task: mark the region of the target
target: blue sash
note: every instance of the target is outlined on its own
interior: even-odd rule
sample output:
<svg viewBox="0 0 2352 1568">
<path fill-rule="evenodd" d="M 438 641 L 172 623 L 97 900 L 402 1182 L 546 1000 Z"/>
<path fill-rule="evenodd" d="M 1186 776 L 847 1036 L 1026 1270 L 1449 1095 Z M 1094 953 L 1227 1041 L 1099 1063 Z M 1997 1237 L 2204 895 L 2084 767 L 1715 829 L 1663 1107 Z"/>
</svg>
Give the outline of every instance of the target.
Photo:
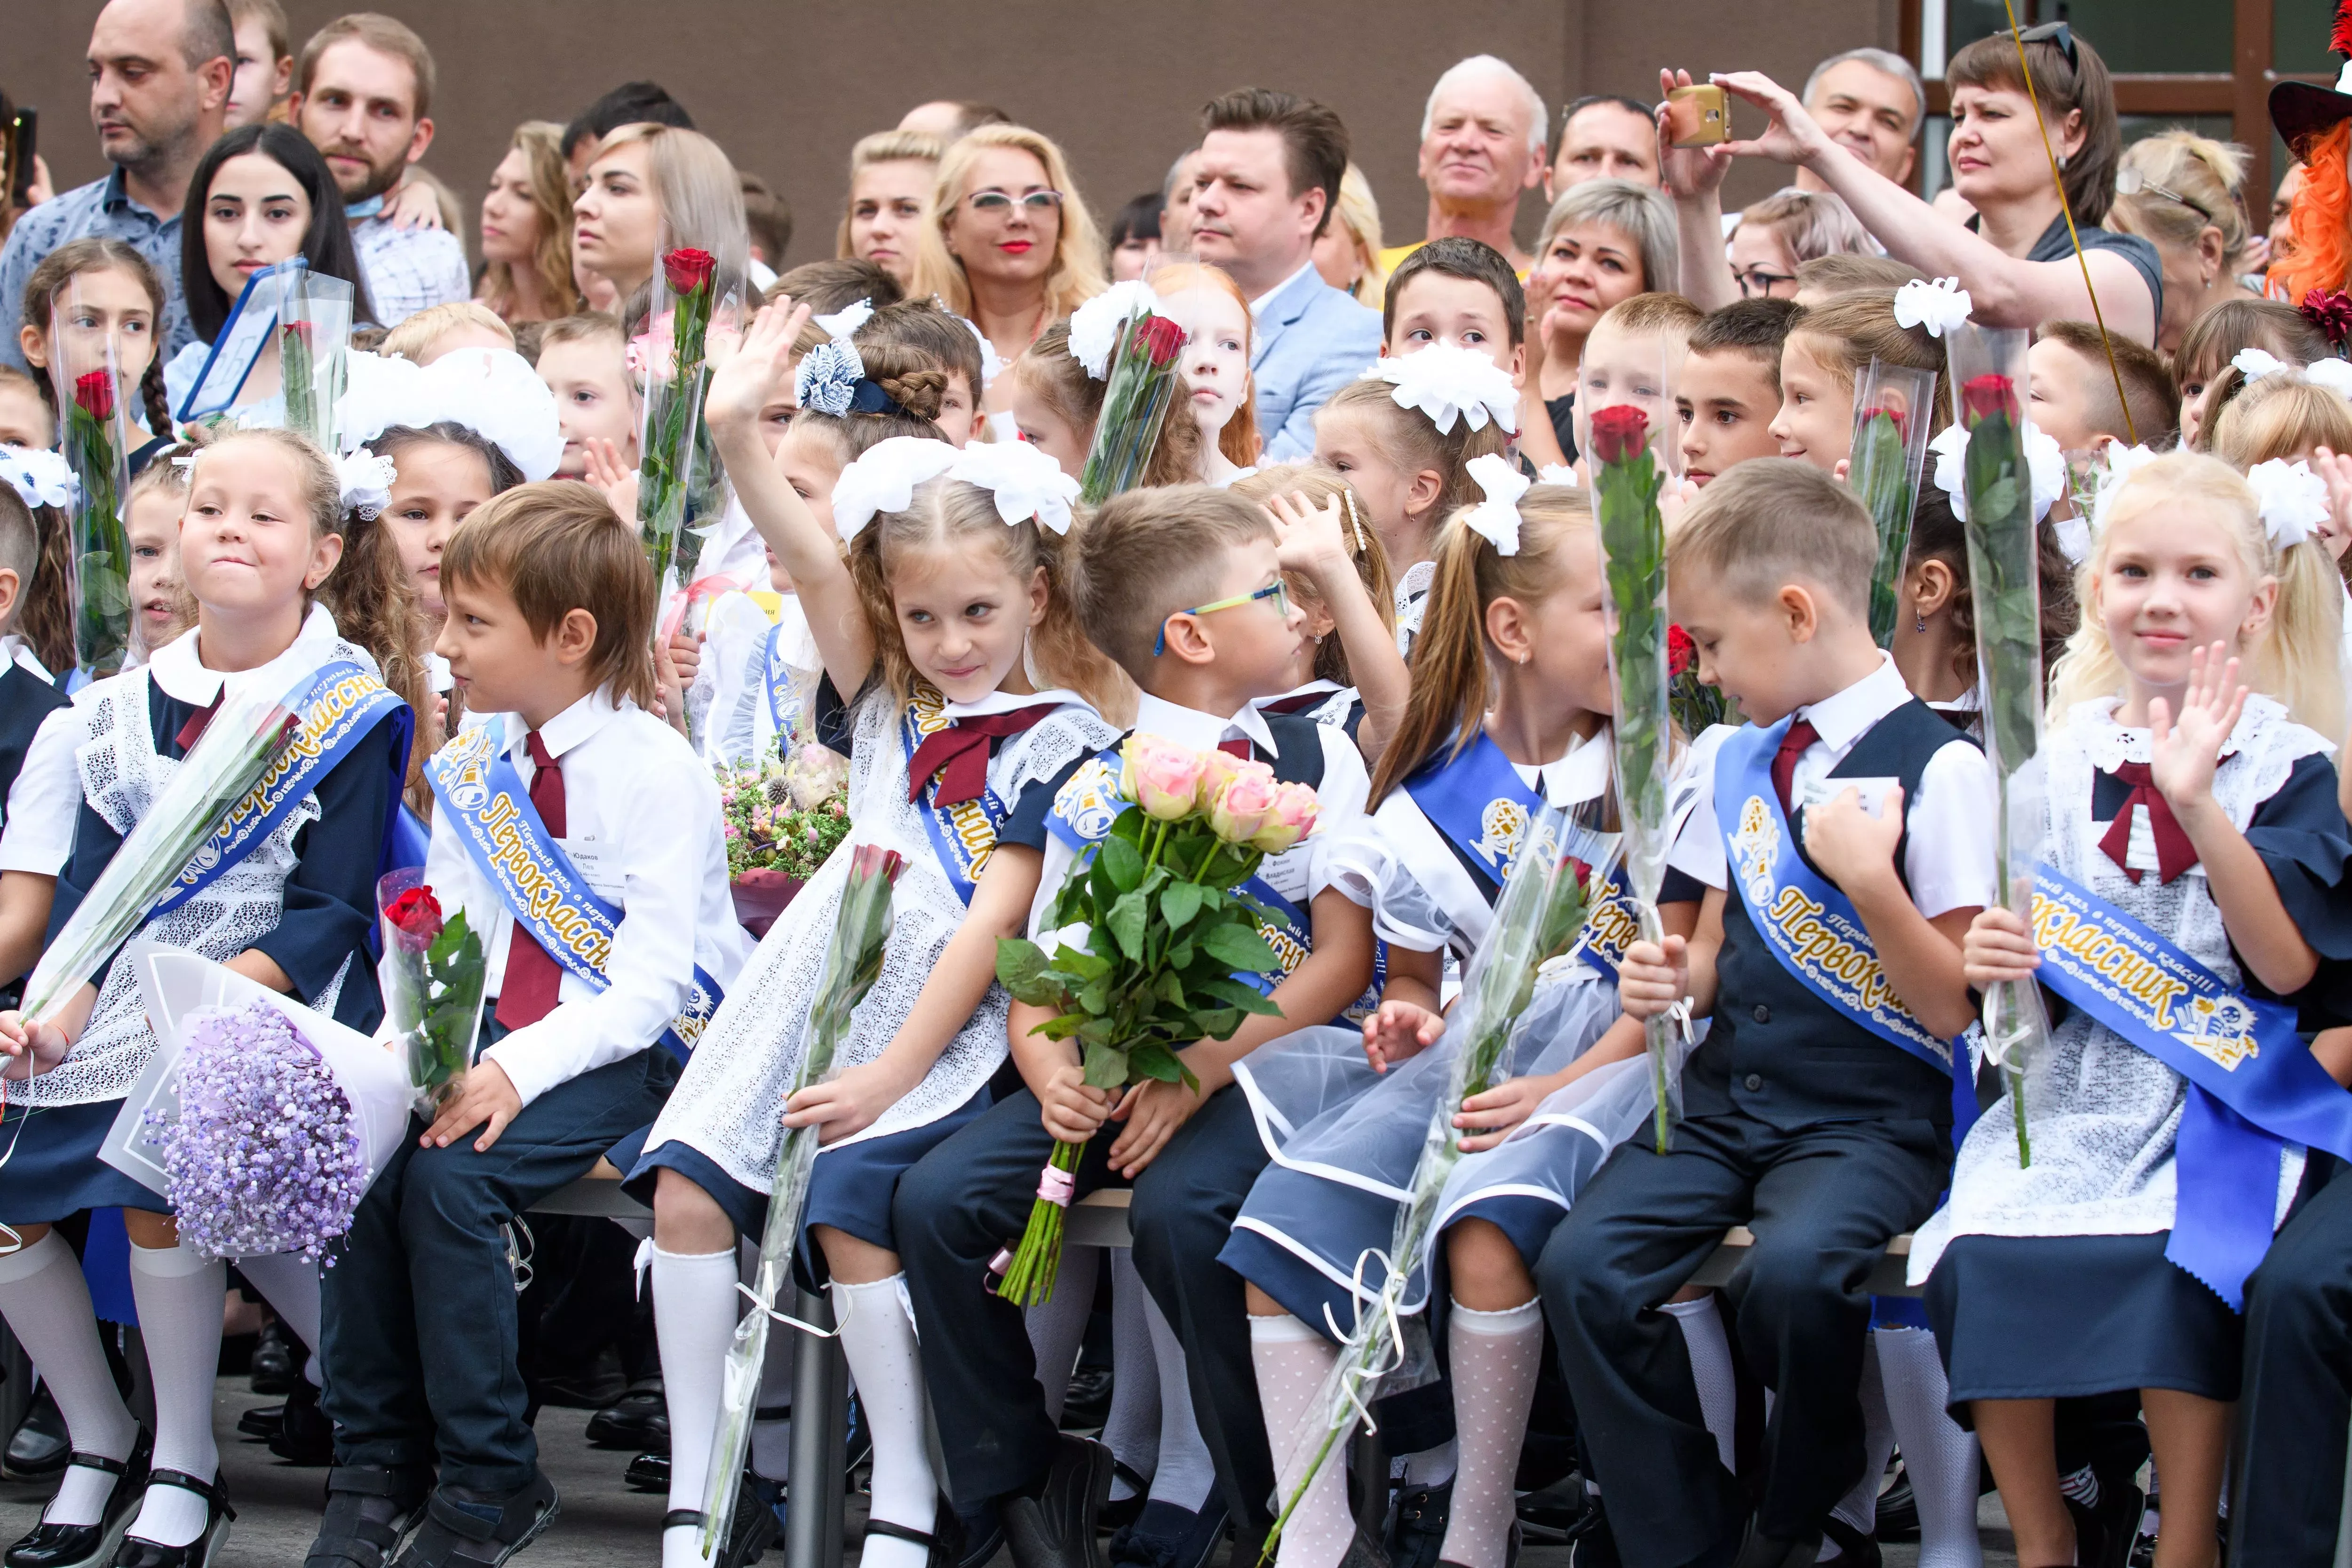
<svg viewBox="0 0 2352 1568">
<path fill-rule="evenodd" d="M 442 812 L 458 832 L 468 855 L 517 922 L 563 968 L 601 992 L 609 984 L 604 975 L 622 911 L 590 888 L 544 826 L 517 771 L 503 752 L 503 724 L 490 723 L 459 732 L 428 761 L 425 769 Z M 659 1042 L 681 1060 L 686 1060 L 724 995 L 719 984 L 697 964 L 687 1008 L 670 1021 Z"/>
<path fill-rule="evenodd" d="M 285 699 L 282 705 L 300 718 L 295 737 L 241 801 L 233 806 L 147 914 L 152 918 L 164 914 L 194 898 L 265 841 L 348 753 L 383 721 L 405 721 L 406 705 L 374 676 L 355 663 L 340 659 L 322 666 Z M 405 746 L 398 748 L 404 773 Z"/>
<path fill-rule="evenodd" d="M 1454 844 L 1499 887 L 1507 879 L 1513 859 L 1545 803 L 1540 794 L 1525 783 L 1497 745 L 1482 730 L 1469 746 L 1453 758 L 1423 768 L 1404 782 L 1403 788 L 1431 824 Z"/>
<path fill-rule="evenodd" d="M 2039 983 L 2118 1036 L 2180 1074 L 2190 1084 L 2176 1144 L 2179 1198 L 2167 1257 L 2240 1310 L 2245 1280 L 2272 1242 L 2282 1147 L 2292 1142 L 2352 1160 L 2352 1098 L 2320 1068 L 2297 1033 L 2294 1008 L 2245 996 L 2164 938 L 2078 884 L 2043 867 L 2037 868 L 2033 893 L 2034 933 L 2044 957 Z"/>
<path fill-rule="evenodd" d="M 1933 1035 L 1895 995 L 1881 967 L 1862 919 L 1843 894 L 1812 870 L 1797 852 L 1769 769 L 1790 719 L 1767 729 L 1748 726 L 1724 741 L 1716 765 L 1716 806 L 1734 885 L 1763 944 L 1792 977 L 1842 1016 L 1948 1075 L 1954 1072 L 1954 1044 Z"/>
<path fill-rule="evenodd" d="M 762 669 L 766 703 L 779 739 L 780 753 L 789 758 L 792 740 L 798 730 L 796 705 L 792 701 L 790 668 L 781 657 L 781 642 L 783 627 L 781 621 L 772 626 L 765 639 Z"/>
<path fill-rule="evenodd" d="M 1011 809 L 990 787 L 980 799 L 943 807 L 935 802 L 940 782 L 935 778 L 926 782 L 916 806 L 940 866 L 962 903 L 969 906 L 995 845 L 998 828 Z M 903 714 L 901 729 L 903 758 L 909 765 L 923 739 L 952 726 L 943 712 L 943 701 L 937 693 L 927 689 L 919 692 Z"/>
</svg>

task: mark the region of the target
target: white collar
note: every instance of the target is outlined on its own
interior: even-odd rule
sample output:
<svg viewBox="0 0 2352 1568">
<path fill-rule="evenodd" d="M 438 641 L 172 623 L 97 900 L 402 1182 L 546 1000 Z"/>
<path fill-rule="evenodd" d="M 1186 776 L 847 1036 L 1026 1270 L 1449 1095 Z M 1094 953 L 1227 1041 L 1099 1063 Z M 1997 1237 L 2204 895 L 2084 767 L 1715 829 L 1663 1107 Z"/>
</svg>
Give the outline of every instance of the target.
<svg viewBox="0 0 2352 1568">
<path fill-rule="evenodd" d="M 553 717 L 540 728 L 542 742 L 550 756 L 557 761 L 598 732 L 621 712 L 635 710 L 635 704 L 625 698 L 616 704 L 608 687 L 599 687 Z M 519 713 L 504 714 L 505 728 L 504 752 L 513 755 L 524 746 L 530 729 Z"/>
<path fill-rule="evenodd" d="M 1253 318 L 1263 314 L 1269 305 L 1307 274 L 1314 269 L 1315 265 L 1311 253 L 1305 264 L 1279 284 L 1249 303 Z"/>
<path fill-rule="evenodd" d="M 1911 694 L 1890 654 L 1881 650 L 1879 666 L 1870 674 L 1817 703 L 1797 709 L 1797 716 L 1812 723 L 1822 743 L 1837 753 L 1844 752 L 1868 729 L 1911 700 Z"/>
<path fill-rule="evenodd" d="M 1605 725 L 1590 737 L 1573 742 L 1565 754 L 1534 770 L 1538 779 L 1526 782 L 1538 784 L 1545 799 L 1553 805 L 1570 806 L 1602 797 L 1609 786 L 1613 747 L 1605 743 L 1611 733 Z M 1524 781 L 1528 770 L 1514 763 Z"/>
<path fill-rule="evenodd" d="M 1146 691 L 1139 698 L 1134 732 L 1160 736 L 1176 743 L 1202 751 L 1210 750 L 1236 732 L 1261 746 L 1268 756 L 1279 756 L 1279 750 L 1263 714 L 1254 705 L 1246 705 L 1234 716 L 1223 719 L 1166 700 Z"/>
<path fill-rule="evenodd" d="M 943 716 L 951 721 L 964 718 L 1014 711 L 1042 705 L 1084 704 L 1086 700 L 1076 691 L 1061 689 L 1048 689 L 1029 694 L 1017 694 L 998 689 L 971 702 L 947 702 L 941 710 Z"/>
<path fill-rule="evenodd" d="M 19 666 L 47 683 L 55 685 L 55 679 L 35 654 L 24 637 L 16 633 L 0 635 L 0 661 Z"/>
<path fill-rule="evenodd" d="M 203 666 L 198 654 L 199 629 L 194 628 L 154 651 L 145 667 L 152 681 L 168 698 L 196 707 L 209 706 L 223 695 L 225 688 L 258 688 L 273 697 L 290 689 L 297 676 L 323 665 L 333 653 L 339 636 L 332 616 L 322 604 L 312 603 L 295 640 L 282 653 L 259 667 L 238 672 L 220 672 Z"/>
</svg>

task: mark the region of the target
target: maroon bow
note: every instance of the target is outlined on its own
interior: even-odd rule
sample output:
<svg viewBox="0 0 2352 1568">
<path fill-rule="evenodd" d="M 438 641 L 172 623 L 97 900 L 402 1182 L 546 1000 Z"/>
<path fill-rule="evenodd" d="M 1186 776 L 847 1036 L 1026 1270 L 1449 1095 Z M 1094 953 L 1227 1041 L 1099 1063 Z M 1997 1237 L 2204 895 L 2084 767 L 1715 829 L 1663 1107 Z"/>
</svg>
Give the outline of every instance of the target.
<svg viewBox="0 0 2352 1568">
<path fill-rule="evenodd" d="M 2136 884 L 2141 880 L 2142 871 L 2127 865 L 2134 806 L 2146 805 L 2158 855 L 2159 883 L 2168 884 L 2199 862 L 2199 853 L 2160 793 L 2153 786 L 2150 764 L 2126 762 L 2115 768 L 2111 775 L 2133 787 L 2100 843 L 2101 849 Z"/>
<path fill-rule="evenodd" d="M 1041 703 L 1004 712 L 962 717 L 922 741 L 910 760 L 908 799 L 914 802 L 935 774 L 940 777 L 933 804 L 945 807 L 979 799 L 986 789 L 990 739 L 1021 733 L 1053 713 L 1055 704 Z"/>
</svg>

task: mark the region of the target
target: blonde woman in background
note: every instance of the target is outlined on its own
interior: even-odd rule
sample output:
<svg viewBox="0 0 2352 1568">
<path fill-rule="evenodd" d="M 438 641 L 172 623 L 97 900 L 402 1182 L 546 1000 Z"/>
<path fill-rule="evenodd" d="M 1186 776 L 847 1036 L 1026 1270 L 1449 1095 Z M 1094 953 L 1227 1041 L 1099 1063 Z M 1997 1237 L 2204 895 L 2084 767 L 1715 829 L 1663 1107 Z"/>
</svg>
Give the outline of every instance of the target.
<svg viewBox="0 0 2352 1568">
<path fill-rule="evenodd" d="M 561 125 L 534 120 L 519 125 L 503 158 L 494 171 L 481 205 L 479 249 L 484 260 L 474 298 L 509 323 L 555 320 L 573 313 L 582 307 L 573 280 L 572 254 L 572 199 L 560 147 Z"/>
<path fill-rule="evenodd" d="M 931 195 L 930 217 L 922 229 L 910 297 L 936 296 L 952 311 L 976 322 L 1001 359 L 1014 361 L 1044 328 L 1105 288 L 1100 236 L 1074 184 L 1060 148 L 1038 132 L 1014 124 L 981 125 L 946 150 Z M 1010 378 L 1000 378 L 985 398 L 991 413 L 1008 411 L 1012 394 Z"/>
<path fill-rule="evenodd" d="M 1340 184 L 1334 221 L 1327 225 L 1314 245 L 1313 258 L 1319 275 L 1332 286 L 1349 293 L 1360 302 L 1374 309 L 1381 308 L 1385 278 L 1378 260 L 1383 245 L 1379 208 L 1370 187 L 1360 169 L 1351 162 L 1348 164 Z"/>
<path fill-rule="evenodd" d="M 943 147 L 937 138 L 919 131 L 894 130 L 863 137 L 851 151 L 848 198 L 837 237 L 836 258 L 874 261 L 884 268 L 905 289 L 909 284 Z"/>
<path fill-rule="evenodd" d="M 573 201 L 572 249 L 581 272 L 612 290 L 614 310 L 628 311 L 634 296 L 651 283 L 662 249 L 689 247 L 709 251 L 717 259 L 716 294 L 743 293 L 749 254 L 741 189 L 737 173 L 718 144 L 697 132 L 659 124 L 637 123 L 616 128 L 604 138 L 591 161 L 583 189 Z"/>
<path fill-rule="evenodd" d="M 2243 209 L 2242 189 L 2248 160 L 2247 150 L 2177 127 L 2137 142 L 2123 151 L 2109 226 L 2149 240 L 2158 251 L 2164 292 L 2156 345 L 2168 354 L 2178 348 L 2190 325 L 2210 310 L 2231 300 L 2261 298 L 2240 279 L 2252 268 L 2248 257 L 2257 237 Z"/>
</svg>

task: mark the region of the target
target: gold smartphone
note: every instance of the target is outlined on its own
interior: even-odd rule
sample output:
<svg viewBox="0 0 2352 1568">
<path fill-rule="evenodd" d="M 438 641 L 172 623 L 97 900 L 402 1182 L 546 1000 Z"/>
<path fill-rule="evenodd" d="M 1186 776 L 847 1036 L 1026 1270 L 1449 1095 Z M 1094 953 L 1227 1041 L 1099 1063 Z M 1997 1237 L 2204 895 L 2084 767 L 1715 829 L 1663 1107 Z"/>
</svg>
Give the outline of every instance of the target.
<svg viewBox="0 0 2352 1568">
<path fill-rule="evenodd" d="M 1724 89 L 1709 83 L 1674 88 L 1667 95 L 1666 112 L 1670 144 L 1677 149 L 1720 144 L 1727 139 L 1727 99 Z"/>
</svg>

